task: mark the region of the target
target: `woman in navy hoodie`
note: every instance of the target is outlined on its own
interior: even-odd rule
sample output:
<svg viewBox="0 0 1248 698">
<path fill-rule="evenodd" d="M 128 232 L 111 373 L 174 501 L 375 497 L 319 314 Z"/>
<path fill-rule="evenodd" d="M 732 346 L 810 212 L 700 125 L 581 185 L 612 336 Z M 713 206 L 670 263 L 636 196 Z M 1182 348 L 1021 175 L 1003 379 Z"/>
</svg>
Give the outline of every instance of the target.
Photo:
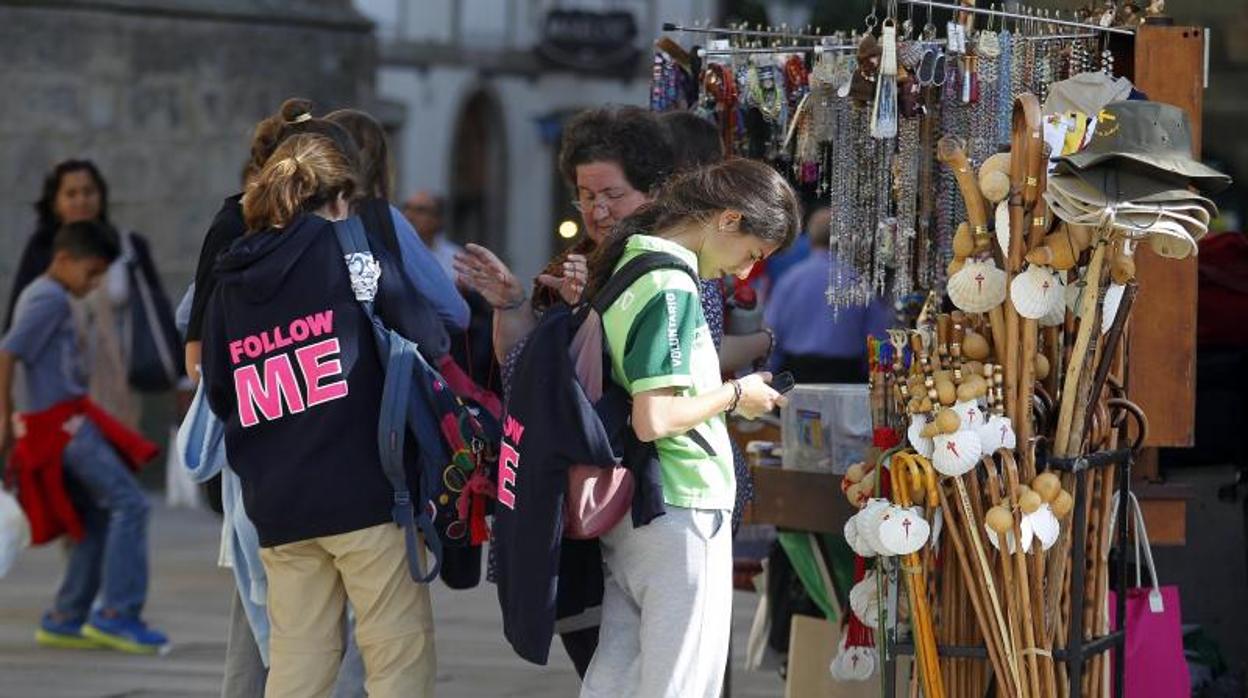
<svg viewBox="0 0 1248 698">
<path fill-rule="evenodd" d="M 390 520 L 392 490 L 380 466 L 376 434 L 383 377 L 369 321 L 358 300 L 331 222 L 347 218 L 358 189 L 355 162 L 327 137 L 304 134 L 287 138 L 248 185 L 241 201 L 248 233 L 216 263 L 216 287 L 204 323 L 203 370 L 210 406 L 225 424 L 227 455 L 242 484 L 245 509 L 257 528 L 268 585 L 271 665 L 266 687 L 267 698 L 329 696 L 342 652 L 341 622 L 348 598 L 356 616 L 356 637 L 366 668 L 365 687 L 370 696 L 431 696 L 436 675 L 429 590 L 409 578 L 402 531 Z M 381 273 L 374 309 L 389 325 L 401 331 L 410 322 L 403 315 L 402 293 L 401 270 L 375 240 L 371 246 Z"/>
</svg>

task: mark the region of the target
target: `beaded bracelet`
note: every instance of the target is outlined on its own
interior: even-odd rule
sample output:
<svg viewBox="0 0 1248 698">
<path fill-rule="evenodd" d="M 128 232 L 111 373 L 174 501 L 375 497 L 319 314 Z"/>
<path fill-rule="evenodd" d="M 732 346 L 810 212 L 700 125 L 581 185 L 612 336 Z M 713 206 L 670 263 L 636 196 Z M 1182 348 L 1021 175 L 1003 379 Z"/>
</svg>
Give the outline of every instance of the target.
<svg viewBox="0 0 1248 698">
<path fill-rule="evenodd" d="M 733 379 L 727 382 L 734 389 L 734 396 L 728 408 L 724 412 L 732 414 L 731 413 L 735 412 L 739 405 L 743 391 L 740 383 L 737 379 Z"/>
</svg>

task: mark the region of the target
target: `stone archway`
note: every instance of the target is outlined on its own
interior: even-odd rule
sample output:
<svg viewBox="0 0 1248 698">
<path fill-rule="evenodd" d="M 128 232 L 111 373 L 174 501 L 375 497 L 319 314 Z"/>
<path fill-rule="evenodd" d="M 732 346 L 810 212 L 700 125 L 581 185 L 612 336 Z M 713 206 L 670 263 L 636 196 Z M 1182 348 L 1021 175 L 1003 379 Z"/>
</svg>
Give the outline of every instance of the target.
<svg viewBox="0 0 1248 698">
<path fill-rule="evenodd" d="M 506 253 L 507 161 L 504 115 L 498 99 L 486 89 L 476 89 L 464 102 L 455 121 L 451 153 L 447 234 L 458 243 L 472 242 L 481 244 L 501 254 Z"/>
</svg>

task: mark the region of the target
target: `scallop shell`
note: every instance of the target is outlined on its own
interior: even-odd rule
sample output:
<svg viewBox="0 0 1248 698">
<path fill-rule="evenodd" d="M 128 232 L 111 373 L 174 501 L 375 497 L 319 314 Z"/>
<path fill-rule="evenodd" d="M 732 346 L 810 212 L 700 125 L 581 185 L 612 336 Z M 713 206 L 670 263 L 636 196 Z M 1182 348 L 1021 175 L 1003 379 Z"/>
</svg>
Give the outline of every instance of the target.
<svg viewBox="0 0 1248 698">
<path fill-rule="evenodd" d="M 854 517 L 859 532 L 859 545 L 857 550 L 862 557 L 871 557 L 880 554 L 881 546 L 878 540 L 879 517 L 887 510 L 890 505 L 889 499 L 870 499 L 865 507 Z"/>
<path fill-rule="evenodd" d="M 840 681 L 849 681 L 848 670 L 845 662 L 847 658 L 847 651 L 845 635 L 843 633 L 841 641 L 838 644 L 838 651 L 835 657 L 831 661 L 829 665 L 829 672 L 833 679 Z"/>
<path fill-rule="evenodd" d="M 1001 448 L 1013 449 L 1017 446 L 1016 435 L 1009 417 L 994 415 L 984 424 L 975 431 L 980 436 L 983 452 L 992 453 Z"/>
<path fill-rule="evenodd" d="M 875 572 L 868 572 L 861 581 L 851 588 L 849 596 L 851 610 L 858 619 L 867 627 L 874 628 L 878 626 L 879 601 L 876 582 Z"/>
<path fill-rule="evenodd" d="M 984 423 L 984 414 L 980 408 L 976 400 L 957 402 L 952 408 L 955 413 L 957 413 L 961 421 L 961 429 L 973 431 Z"/>
<path fill-rule="evenodd" d="M 920 455 L 926 458 L 930 458 L 932 454 L 932 450 L 933 446 L 931 438 L 921 436 L 921 432 L 928 422 L 922 415 L 912 415 L 911 423 L 907 431 L 907 438 L 912 448 Z"/>
<path fill-rule="evenodd" d="M 1107 334 L 1113 324 L 1118 312 L 1125 290 L 1125 286 L 1118 284 L 1110 284 L 1107 289 L 1103 302 L 1103 307 L 1101 329 L 1102 334 Z"/>
<path fill-rule="evenodd" d="M 857 528 L 856 518 L 859 514 L 855 514 L 848 518 L 843 528 L 843 533 L 847 543 L 856 554 L 863 557 L 868 557 L 871 555 L 864 554 L 860 547 L 862 540 Z"/>
<path fill-rule="evenodd" d="M 1048 313 L 1039 319 L 1038 324 L 1041 327 L 1050 327 L 1059 326 L 1064 323 L 1067 309 L 1067 304 L 1064 300 L 1068 295 L 1069 289 L 1064 287 L 1062 292 L 1063 298 L 1063 302 L 1054 303 L 1052 307 Z"/>
<path fill-rule="evenodd" d="M 1030 551 L 1035 536 L 1032 524 L 1029 520 L 1030 517 L 1024 516 L 1021 521 L 1019 526 L 1023 544 L 1023 551 L 1026 552 Z M 985 524 L 984 529 L 988 540 L 995 549 L 1001 550 L 997 534 Z M 1007 550 L 1009 554 L 1015 553 L 1015 537 L 1013 531 L 1009 531 L 1005 535 Z"/>
<path fill-rule="evenodd" d="M 875 673 L 876 661 L 875 651 L 868 647 L 854 646 L 847 649 L 843 666 L 846 680 L 866 681 Z"/>
<path fill-rule="evenodd" d="M 1038 320 L 1046 315 L 1054 305 L 1060 303 L 1064 296 L 1062 286 L 1050 268 L 1039 265 L 1031 265 L 1028 269 L 1014 278 L 1010 285 L 1010 299 L 1020 316 L 1029 319 Z"/>
<path fill-rule="evenodd" d="M 969 262 L 957 273 L 949 279 L 947 287 L 948 293 L 954 305 L 965 312 L 980 313 L 988 311 L 1004 302 L 1006 295 L 1006 274 L 990 260 Z"/>
<path fill-rule="evenodd" d="M 893 505 L 882 518 L 878 534 L 882 546 L 894 555 L 905 555 L 919 551 L 928 541 L 931 532 L 929 523 L 911 509 Z"/>
<path fill-rule="evenodd" d="M 1008 205 L 1006 201 L 998 203 L 994 213 L 994 224 L 997 243 L 1002 253 L 1003 257 L 1008 257 L 1009 253 L 1009 246 L 1011 233 L 1010 228 L 1010 221 Z"/>
<path fill-rule="evenodd" d="M 950 435 L 940 435 L 934 438 L 933 467 L 944 476 L 957 477 L 973 469 L 981 457 L 983 450 L 979 436 L 975 432 L 963 430 Z"/>
<path fill-rule="evenodd" d="M 1048 503 L 1042 505 L 1036 512 L 1026 516 L 1025 520 L 1029 522 L 1036 538 L 1040 543 L 1043 551 L 1047 551 L 1056 543 L 1061 531 L 1061 526 L 1059 521 L 1053 513 Z"/>
</svg>

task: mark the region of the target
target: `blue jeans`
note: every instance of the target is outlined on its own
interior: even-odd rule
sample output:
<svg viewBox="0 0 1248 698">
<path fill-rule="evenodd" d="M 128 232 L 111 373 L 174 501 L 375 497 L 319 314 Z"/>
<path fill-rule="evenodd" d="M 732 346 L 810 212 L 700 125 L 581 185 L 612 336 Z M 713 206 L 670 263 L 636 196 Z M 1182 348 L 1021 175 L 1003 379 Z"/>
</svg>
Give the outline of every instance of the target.
<svg viewBox="0 0 1248 698">
<path fill-rule="evenodd" d="M 147 529 L 150 505 L 133 474 L 92 422 L 85 420 L 64 451 L 63 462 L 67 486 L 75 496 L 75 501 L 85 532 L 84 538 L 72 547 L 65 575 L 56 597 L 54 611 L 60 616 L 76 621 L 85 621 L 96 598 L 100 595 L 100 608 L 131 618 L 138 618 L 145 603 L 148 583 Z"/>
</svg>

